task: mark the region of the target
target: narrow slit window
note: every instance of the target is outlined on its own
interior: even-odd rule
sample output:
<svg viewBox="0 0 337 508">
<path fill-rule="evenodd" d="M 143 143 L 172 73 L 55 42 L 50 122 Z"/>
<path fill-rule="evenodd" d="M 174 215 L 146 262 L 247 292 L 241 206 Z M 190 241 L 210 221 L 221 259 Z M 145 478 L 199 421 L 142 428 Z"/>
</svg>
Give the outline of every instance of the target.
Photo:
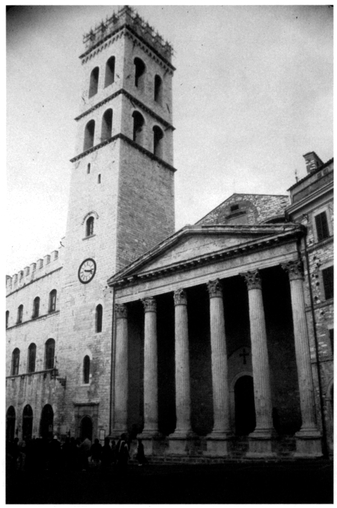
<svg viewBox="0 0 337 508">
<path fill-rule="evenodd" d="M 92 164 L 88 163 L 87 168 L 87 174 L 90 174 L 91 169 L 91 165 Z"/>
<path fill-rule="evenodd" d="M 94 217 L 89 217 L 86 222 L 86 236 L 88 237 L 93 235 L 94 233 Z"/>
<path fill-rule="evenodd" d="M 102 119 L 102 123 L 101 140 L 102 142 L 110 138 L 111 138 L 112 131 L 112 127 L 113 115 L 112 109 L 108 109 L 104 114 Z"/>
<path fill-rule="evenodd" d="M 35 372 L 36 356 L 36 346 L 33 342 L 29 347 L 28 350 L 28 373 L 33 373 Z"/>
<path fill-rule="evenodd" d="M 154 81 L 154 99 L 157 103 L 161 104 L 162 102 L 162 80 L 160 76 L 158 75 L 156 75 Z"/>
<path fill-rule="evenodd" d="M 153 126 L 153 154 L 159 157 L 162 157 L 162 150 L 163 136 L 164 136 L 163 132 L 159 127 L 155 126 L 154 128 Z"/>
<path fill-rule="evenodd" d="M 109 86 L 110 84 L 114 83 L 115 77 L 115 57 L 110 57 L 107 62 L 106 64 L 105 79 L 105 87 Z"/>
<path fill-rule="evenodd" d="M 90 359 L 88 355 L 87 354 L 84 358 L 83 363 L 83 383 L 85 384 L 89 384 L 90 380 Z"/>
<path fill-rule="evenodd" d="M 144 85 L 145 71 L 146 68 L 144 63 L 140 58 L 136 58 L 134 59 L 135 73 L 135 86 L 140 89 L 142 89 Z"/>
<path fill-rule="evenodd" d="M 98 90 L 99 70 L 99 68 L 97 67 L 93 69 L 90 75 L 89 94 L 89 98 L 90 98 L 96 94 Z"/>
<path fill-rule="evenodd" d="M 95 124 L 95 120 L 90 120 L 87 124 L 85 128 L 84 137 L 84 141 L 83 150 L 85 151 L 93 147 L 94 145 Z"/>
<path fill-rule="evenodd" d="M 98 174 L 98 184 L 102 183 L 101 182 L 101 174 Z"/>
<path fill-rule="evenodd" d="M 19 373 L 20 354 L 20 350 L 17 348 L 15 348 L 12 354 L 12 360 L 11 375 L 18 375 Z"/>
<path fill-rule="evenodd" d="M 100 333 L 102 331 L 103 313 L 103 308 L 101 304 L 98 304 L 96 308 L 95 323 L 96 321 L 96 333 Z"/>
</svg>

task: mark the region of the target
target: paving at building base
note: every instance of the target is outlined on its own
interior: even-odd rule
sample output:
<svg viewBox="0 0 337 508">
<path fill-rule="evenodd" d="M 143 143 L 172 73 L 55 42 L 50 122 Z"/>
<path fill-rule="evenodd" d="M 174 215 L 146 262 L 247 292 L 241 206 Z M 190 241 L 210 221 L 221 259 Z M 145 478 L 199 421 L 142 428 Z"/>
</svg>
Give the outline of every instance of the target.
<svg viewBox="0 0 337 508">
<path fill-rule="evenodd" d="M 94 470 L 70 472 L 65 470 L 54 473 L 46 471 L 39 474 L 26 472 L 17 472 L 7 476 L 7 504 L 122 504 L 126 503 L 141 504 L 147 503 L 158 504 L 167 504 L 262 503 L 272 503 L 285 504 L 292 503 L 329 504 L 333 503 L 333 462 L 326 459 L 294 462 L 261 462 L 255 463 L 237 462 L 213 465 L 191 464 L 179 464 L 147 465 L 140 467 L 136 464 L 129 465 L 127 471 L 122 473 L 112 467 L 107 471 Z"/>
</svg>

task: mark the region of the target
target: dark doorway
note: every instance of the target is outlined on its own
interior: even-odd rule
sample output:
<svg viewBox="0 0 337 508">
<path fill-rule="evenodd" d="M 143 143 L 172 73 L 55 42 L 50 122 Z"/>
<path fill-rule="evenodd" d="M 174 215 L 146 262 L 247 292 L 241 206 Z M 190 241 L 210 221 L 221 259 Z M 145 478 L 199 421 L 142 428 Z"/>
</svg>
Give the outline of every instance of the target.
<svg viewBox="0 0 337 508">
<path fill-rule="evenodd" d="M 53 420 L 54 414 L 51 405 L 47 404 L 43 408 L 41 416 L 40 425 L 40 436 L 43 438 L 51 438 L 53 435 Z"/>
<path fill-rule="evenodd" d="M 30 440 L 32 437 L 33 417 L 33 413 L 32 409 L 30 405 L 27 405 L 24 407 L 23 414 L 22 437 L 24 441 Z"/>
<path fill-rule="evenodd" d="M 15 430 L 15 421 L 16 417 L 15 414 L 15 410 L 13 406 L 9 406 L 7 413 L 6 426 L 6 437 L 7 441 L 12 441 L 14 440 Z"/>
<path fill-rule="evenodd" d="M 246 435 L 253 431 L 256 425 L 255 408 L 254 398 L 253 379 L 251 376 L 242 376 L 237 381 L 234 388 L 235 398 L 235 419 L 236 435 Z"/>
<path fill-rule="evenodd" d="M 92 440 L 92 421 L 90 417 L 88 416 L 84 416 L 81 421 L 80 428 L 80 436 L 81 440 L 88 438 L 91 442 Z"/>
</svg>

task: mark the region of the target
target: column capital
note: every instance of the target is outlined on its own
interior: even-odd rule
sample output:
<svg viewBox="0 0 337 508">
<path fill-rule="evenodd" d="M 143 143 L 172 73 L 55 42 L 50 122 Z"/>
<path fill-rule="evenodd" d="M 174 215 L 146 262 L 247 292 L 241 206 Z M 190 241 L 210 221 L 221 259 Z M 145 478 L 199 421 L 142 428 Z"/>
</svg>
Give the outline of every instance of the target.
<svg viewBox="0 0 337 508">
<path fill-rule="evenodd" d="M 260 289 L 262 288 L 260 274 L 258 270 L 253 270 L 255 271 L 248 271 L 244 273 L 243 273 L 238 274 L 245 278 L 248 290 L 255 289 Z"/>
<path fill-rule="evenodd" d="M 144 307 L 144 311 L 147 312 L 156 312 L 157 310 L 157 306 L 156 299 L 153 297 L 148 297 L 143 299 L 142 298 L 142 302 Z"/>
<path fill-rule="evenodd" d="M 187 305 L 187 298 L 186 291 L 183 289 L 178 289 L 174 291 L 174 304 L 175 306 L 180 305 Z"/>
<path fill-rule="evenodd" d="M 216 297 L 222 297 L 222 285 L 219 279 L 217 279 L 213 281 L 209 281 L 207 284 L 207 288 L 209 293 L 209 297 L 211 298 Z"/>
<path fill-rule="evenodd" d="M 127 306 L 124 304 L 115 304 L 115 314 L 117 319 L 122 318 L 127 318 Z"/>
<path fill-rule="evenodd" d="M 303 266 L 302 260 L 298 259 L 296 260 L 290 261 L 286 263 L 282 263 L 281 266 L 288 274 L 290 280 L 295 280 L 299 279 L 303 280 L 304 277 Z"/>
</svg>

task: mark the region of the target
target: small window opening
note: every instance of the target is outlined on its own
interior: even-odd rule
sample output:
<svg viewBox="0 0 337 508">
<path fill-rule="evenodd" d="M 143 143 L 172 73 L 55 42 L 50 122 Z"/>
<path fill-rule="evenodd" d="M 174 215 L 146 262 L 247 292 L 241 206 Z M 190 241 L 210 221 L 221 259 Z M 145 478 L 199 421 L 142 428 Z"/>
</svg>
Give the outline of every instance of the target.
<svg viewBox="0 0 337 508">
<path fill-rule="evenodd" d="M 102 183 L 101 182 L 101 174 L 98 174 L 98 184 Z"/>
<path fill-rule="evenodd" d="M 33 305 L 33 316 L 32 314 L 33 319 L 37 318 L 39 315 L 40 302 L 40 298 L 38 297 L 37 296 L 34 300 Z"/>
<path fill-rule="evenodd" d="M 230 210 L 232 212 L 237 211 L 235 210 L 239 210 L 239 205 L 231 205 Z"/>
<path fill-rule="evenodd" d="M 7 309 L 6 314 L 6 328 L 8 328 L 9 324 L 9 312 Z"/>
<path fill-rule="evenodd" d="M 18 375 L 19 373 L 20 354 L 20 350 L 17 348 L 15 348 L 12 354 L 12 362 L 11 375 Z"/>
<path fill-rule="evenodd" d="M 156 75 L 154 81 L 154 100 L 160 104 L 162 103 L 162 80 L 160 76 L 158 75 Z"/>
<path fill-rule="evenodd" d="M 35 372 L 36 356 L 36 345 L 33 343 L 29 345 L 28 352 L 28 373 L 32 373 Z"/>
<path fill-rule="evenodd" d="M 49 295 L 49 312 L 53 312 L 57 309 L 56 308 L 57 292 L 55 289 L 51 291 Z"/>
<path fill-rule="evenodd" d="M 84 143 L 83 150 L 85 151 L 93 147 L 94 143 L 95 124 L 95 120 L 90 120 L 87 124 L 85 128 L 84 139 Z"/>
<path fill-rule="evenodd" d="M 134 141 L 139 144 L 142 144 L 143 140 L 143 133 L 144 119 L 142 115 L 139 112 L 135 111 L 132 116 L 133 116 L 133 141 Z"/>
<path fill-rule="evenodd" d="M 324 239 L 329 237 L 329 231 L 327 217 L 326 212 L 322 212 L 316 216 L 315 217 L 317 236 L 318 241 L 320 241 Z"/>
<path fill-rule="evenodd" d="M 100 333 L 102 330 L 103 311 L 103 308 L 101 304 L 98 304 L 96 308 L 96 313 L 95 317 L 96 325 L 96 333 Z"/>
<path fill-rule="evenodd" d="M 105 87 L 106 87 L 113 83 L 115 78 L 115 57 L 110 57 L 107 62 L 106 64 L 105 77 Z"/>
<path fill-rule="evenodd" d="M 110 138 L 111 138 L 112 130 L 112 126 L 113 114 L 112 109 L 108 109 L 104 114 L 102 120 L 102 122 L 101 141 L 104 141 Z"/>
<path fill-rule="evenodd" d="M 87 174 L 90 174 L 91 166 L 90 162 L 89 164 L 88 162 L 87 169 Z"/>
<path fill-rule="evenodd" d="M 141 89 L 143 88 L 144 84 L 145 70 L 145 66 L 144 62 L 140 59 L 135 57 L 134 61 L 135 71 L 135 86 Z"/>
<path fill-rule="evenodd" d="M 55 349 L 55 340 L 53 339 L 49 339 L 46 341 L 45 348 L 45 368 L 46 370 L 55 368 L 54 367 Z"/>
<path fill-rule="evenodd" d="M 94 217 L 89 217 L 86 222 L 86 236 L 88 237 L 93 235 L 94 233 Z"/>
<path fill-rule="evenodd" d="M 162 155 L 162 140 L 164 135 L 162 130 L 159 127 L 155 126 L 153 128 L 153 152 L 155 156 L 161 157 Z"/>
<path fill-rule="evenodd" d="M 324 288 L 325 298 L 326 300 L 329 299 L 333 298 L 333 266 L 331 266 L 327 268 L 322 270 L 323 284 Z"/>
<path fill-rule="evenodd" d="M 23 309 L 24 309 L 23 305 L 21 305 L 18 307 L 17 324 L 21 324 L 23 320 Z"/>
<path fill-rule="evenodd" d="M 85 384 L 89 384 L 90 378 L 90 359 L 88 355 L 87 354 L 84 358 L 83 363 L 83 383 Z"/>
<path fill-rule="evenodd" d="M 90 76 L 89 93 L 89 98 L 96 94 L 98 90 L 99 69 L 98 67 L 97 67 L 93 69 Z"/>
</svg>

